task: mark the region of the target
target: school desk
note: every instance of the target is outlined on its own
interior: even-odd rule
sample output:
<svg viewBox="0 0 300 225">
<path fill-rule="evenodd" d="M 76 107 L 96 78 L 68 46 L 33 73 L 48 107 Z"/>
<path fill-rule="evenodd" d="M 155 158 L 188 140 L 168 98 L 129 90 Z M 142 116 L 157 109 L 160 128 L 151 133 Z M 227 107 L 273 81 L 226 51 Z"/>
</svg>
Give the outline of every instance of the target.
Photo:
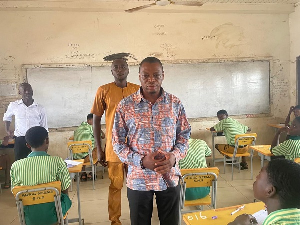
<svg viewBox="0 0 300 225">
<path fill-rule="evenodd" d="M 300 158 L 295 158 L 295 160 L 294 161 L 299 164 L 300 164 Z"/>
<path fill-rule="evenodd" d="M 261 161 L 261 169 L 264 165 L 264 161 L 266 158 L 269 162 L 271 160 L 271 156 L 273 156 L 273 155 L 270 150 L 271 149 L 271 145 L 256 145 L 252 146 L 249 146 L 249 150 L 250 148 L 253 152 L 254 151 L 258 152 L 259 157 L 260 155 Z"/>
<path fill-rule="evenodd" d="M 224 134 L 222 132 L 210 131 L 210 128 L 207 128 L 205 129 L 211 132 L 212 140 L 212 163 L 213 165 L 211 166 L 215 166 L 215 162 L 223 162 L 224 159 L 222 158 L 215 159 L 215 139 L 216 137 L 220 137 L 223 136 L 224 138 Z M 222 135 L 219 135 L 220 134 Z"/>
<path fill-rule="evenodd" d="M 232 221 L 238 216 L 245 213 L 249 214 L 253 214 L 261 210 L 265 209 L 265 204 L 262 202 L 257 202 L 253 203 L 243 204 L 245 205 L 244 209 L 241 210 L 232 215 L 230 214 L 237 209 L 243 205 L 239 205 L 222 208 L 209 210 L 193 212 L 194 213 L 188 213 L 183 215 L 183 219 L 186 224 L 187 225 L 223 225 L 227 224 Z"/>
<path fill-rule="evenodd" d="M 75 161 L 82 162 L 82 163 L 73 167 L 68 168 L 69 173 L 75 173 L 77 178 L 76 177 L 77 185 L 77 191 L 78 209 L 78 218 L 76 218 L 68 219 L 68 223 L 80 222 L 79 223 L 79 225 L 83 225 L 83 219 L 81 218 L 81 214 L 80 197 L 80 192 L 79 181 L 80 177 L 79 174 L 82 170 L 84 159 L 79 159 L 81 160 L 73 160 Z"/>
</svg>

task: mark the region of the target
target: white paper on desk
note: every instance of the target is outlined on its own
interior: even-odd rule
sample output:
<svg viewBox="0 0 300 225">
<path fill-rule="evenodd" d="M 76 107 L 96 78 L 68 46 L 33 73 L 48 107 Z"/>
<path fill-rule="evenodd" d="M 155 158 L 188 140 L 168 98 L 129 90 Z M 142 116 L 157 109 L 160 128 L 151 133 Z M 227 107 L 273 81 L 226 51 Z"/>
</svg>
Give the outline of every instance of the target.
<svg viewBox="0 0 300 225">
<path fill-rule="evenodd" d="M 261 210 L 253 214 L 252 214 L 256 219 L 258 223 L 258 225 L 262 225 L 264 221 L 268 215 L 268 214 L 267 210 L 263 209 L 265 210 Z"/>
<path fill-rule="evenodd" d="M 83 162 L 74 161 L 72 160 L 66 160 L 68 159 L 64 160 L 66 163 L 67 164 L 67 168 L 73 167 L 83 163 Z"/>
</svg>

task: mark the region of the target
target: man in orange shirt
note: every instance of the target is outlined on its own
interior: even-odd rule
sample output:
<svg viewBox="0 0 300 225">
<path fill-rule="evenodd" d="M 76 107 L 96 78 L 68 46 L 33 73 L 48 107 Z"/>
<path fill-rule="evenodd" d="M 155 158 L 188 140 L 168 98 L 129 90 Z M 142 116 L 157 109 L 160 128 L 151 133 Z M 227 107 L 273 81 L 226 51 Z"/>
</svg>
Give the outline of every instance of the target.
<svg viewBox="0 0 300 225">
<path fill-rule="evenodd" d="M 128 65 L 125 59 L 122 58 L 113 60 L 111 67 L 111 71 L 115 81 L 99 87 L 96 94 L 91 112 L 94 114 L 93 119 L 93 126 L 95 141 L 97 149 L 98 161 L 103 166 L 108 166 L 108 173 L 111 183 L 109 187 L 108 206 L 109 218 L 111 221 L 111 225 L 121 225 L 120 219 L 121 213 L 121 190 L 123 186 L 124 176 L 124 164 L 120 161 L 118 157 L 114 152 L 112 146 L 112 130 L 114 119 L 115 111 L 118 104 L 122 99 L 137 91 L 141 86 L 127 82 L 127 77 L 129 73 Z M 105 111 L 106 137 L 106 143 L 105 154 L 101 146 L 101 140 L 100 136 L 101 128 L 101 118 Z"/>
</svg>

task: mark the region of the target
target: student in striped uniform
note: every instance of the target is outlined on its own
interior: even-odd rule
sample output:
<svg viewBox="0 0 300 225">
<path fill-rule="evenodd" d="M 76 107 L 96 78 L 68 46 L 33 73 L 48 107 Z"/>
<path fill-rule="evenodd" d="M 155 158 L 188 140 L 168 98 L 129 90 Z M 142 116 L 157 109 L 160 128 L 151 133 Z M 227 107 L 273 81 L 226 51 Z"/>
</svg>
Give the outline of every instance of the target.
<svg viewBox="0 0 300 225">
<path fill-rule="evenodd" d="M 300 157 L 300 117 L 296 117 L 293 121 L 290 127 L 288 126 L 279 129 L 276 133 L 272 142 L 271 149 L 272 154 L 276 156 L 284 156 L 286 159 L 293 160 Z M 279 140 L 281 133 L 285 132 L 289 135 L 289 139 L 278 145 L 277 144 Z"/>
<path fill-rule="evenodd" d="M 206 168 L 207 166 L 205 157 L 207 157 L 211 155 L 211 150 L 208 146 L 205 141 L 198 139 L 194 139 L 190 138 L 188 142 L 189 143 L 189 147 L 187 153 L 187 154 L 184 158 L 179 161 L 179 169 L 183 169 Z M 187 188 L 185 194 L 185 199 L 188 200 L 194 200 L 203 198 L 207 196 L 210 192 L 210 187 L 200 187 L 196 188 Z"/>
<path fill-rule="evenodd" d="M 11 179 L 11 188 L 18 186 L 30 186 L 57 181 L 61 181 L 61 191 L 62 189 L 61 197 L 62 211 L 64 216 L 71 206 L 71 202 L 68 196 L 68 189 L 71 183 L 69 172 L 63 159 L 57 156 L 51 156 L 47 154 L 49 144 L 48 131 L 43 127 L 36 126 L 31 128 L 26 132 L 25 139 L 32 152 L 26 158 L 15 161 L 12 166 L 10 171 Z M 54 202 L 50 203 L 44 203 L 41 207 L 41 205 L 24 206 L 25 221 L 27 225 L 46 225 L 55 224 L 57 221 Z M 49 216 L 49 211 L 53 211 L 52 216 Z"/>
<path fill-rule="evenodd" d="M 220 110 L 217 112 L 217 116 L 220 122 L 214 126 L 209 129 L 212 131 L 220 132 L 222 131 L 224 132 L 227 142 L 227 144 L 216 144 L 215 146 L 218 151 L 223 150 L 221 151 L 225 151 L 229 153 L 233 153 L 234 152 L 235 144 L 235 135 L 240 134 L 244 134 L 248 131 L 252 130 L 248 127 L 229 117 L 228 118 L 228 114 L 226 110 Z M 246 157 L 242 157 L 241 167 L 242 171 L 244 169 L 248 169 L 248 166 L 246 161 Z M 241 154 L 247 152 L 248 150 L 248 146 L 244 146 L 240 148 L 238 148 L 237 153 Z"/>
<path fill-rule="evenodd" d="M 266 204 L 268 215 L 266 219 L 264 220 L 263 225 L 282 225 L 286 224 L 293 225 L 300 225 L 300 219 L 300 165 L 292 161 L 284 159 L 277 159 L 270 161 L 268 165 L 262 168 L 253 185 L 254 197 L 260 200 Z M 252 215 L 246 214 L 242 214 L 233 221 L 227 225 L 244 225 L 257 224 L 256 219 Z"/>
</svg>

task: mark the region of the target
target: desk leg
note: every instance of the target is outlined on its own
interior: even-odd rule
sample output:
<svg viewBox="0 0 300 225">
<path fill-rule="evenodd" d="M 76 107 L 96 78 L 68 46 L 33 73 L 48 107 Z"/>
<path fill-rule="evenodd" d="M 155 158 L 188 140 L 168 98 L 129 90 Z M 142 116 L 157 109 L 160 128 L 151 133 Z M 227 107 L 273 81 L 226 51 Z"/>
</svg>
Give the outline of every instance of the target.
<svg viewBox="0 0 300 225">
<path fill-rule="evenodd" d="M 79 181 L 80 175 L 81 174 L 77 173 L 77 192 L 78 206 L 78 211 L 79 221 L 79 225 L 82 225 L 81 213 L 80 198 L 80 194 Z"/>
<path fill-rule="evenodd" d="M 214 136 L 215 136 L 213 131 L 212 133 L 211 131 L 212 139 L 212 160 L 213 164 L 212 162 L 213 166 L 215 166 L 215 149 Z"/>
<path fill-rule="evenodd" d="M 264 164 L 264 160 L 265 158 L 263 154 L 261 156 L 261 168 L 263 168 Z"/>
</svg>

